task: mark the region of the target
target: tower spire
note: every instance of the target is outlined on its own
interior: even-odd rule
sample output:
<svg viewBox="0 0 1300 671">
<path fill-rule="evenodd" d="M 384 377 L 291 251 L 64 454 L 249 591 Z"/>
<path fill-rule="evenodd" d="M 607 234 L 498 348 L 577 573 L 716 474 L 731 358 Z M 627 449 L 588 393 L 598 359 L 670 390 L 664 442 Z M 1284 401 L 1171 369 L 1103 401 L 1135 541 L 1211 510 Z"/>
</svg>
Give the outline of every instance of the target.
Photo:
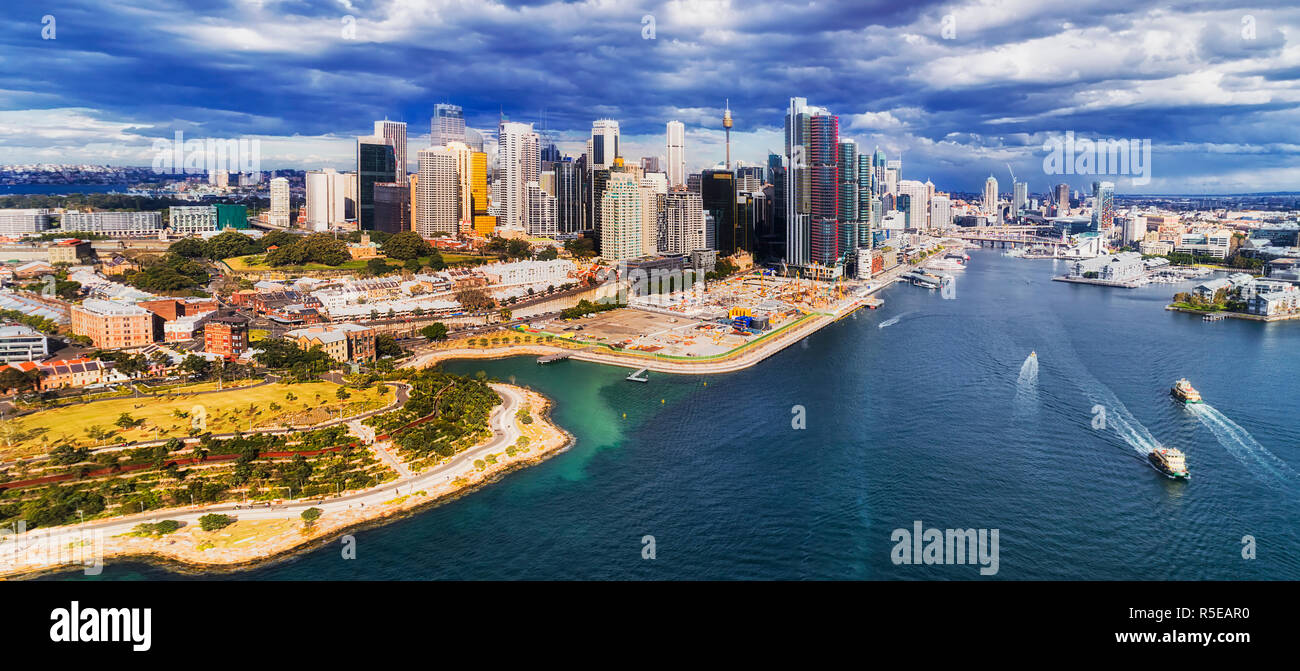
<svg viewBox="0 0 1300 671">
<path fill-rule="evenodd" d="M 730 151 L 730 131 L 733 124 L 729 106 L 729 99 L 725 99 L 724 108 L 723 126 L 726 133 L 726 169 L 731 170 Z"/>
</svg>

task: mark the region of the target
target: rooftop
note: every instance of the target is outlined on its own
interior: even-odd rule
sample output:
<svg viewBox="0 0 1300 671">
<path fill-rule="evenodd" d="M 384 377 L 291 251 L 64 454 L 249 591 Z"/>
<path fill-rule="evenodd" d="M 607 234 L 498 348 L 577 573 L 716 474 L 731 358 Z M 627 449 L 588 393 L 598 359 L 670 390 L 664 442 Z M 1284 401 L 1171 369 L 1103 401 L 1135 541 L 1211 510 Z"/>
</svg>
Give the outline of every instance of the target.
<svg viewBox="0 0 1300 671">
<path fill-rule="evenodd" d="M 79 307 L 83 310 L 102 316 L 128 316 L 151 315 L 149 311 L 136 305 L 93 298 L 85 300 Z"/>
</svg>

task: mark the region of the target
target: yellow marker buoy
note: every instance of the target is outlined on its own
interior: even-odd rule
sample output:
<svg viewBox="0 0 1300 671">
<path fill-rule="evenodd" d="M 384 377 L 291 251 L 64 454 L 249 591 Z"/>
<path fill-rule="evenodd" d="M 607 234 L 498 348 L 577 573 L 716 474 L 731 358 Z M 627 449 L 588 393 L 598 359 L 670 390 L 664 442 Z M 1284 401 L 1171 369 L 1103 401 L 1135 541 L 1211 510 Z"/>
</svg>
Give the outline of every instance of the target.
<svg viewBox="0 0 1300 671">
<path fill-rule="evenodd" d="M 626 413 L 623 413 L 622 416 L 624 418 L 626 418 Z"/>
<path fill-rule="evenodd" d="M 662 404 L 666 403 L 666 399 L 661 399 L 661 404 Z"/>
</svg>

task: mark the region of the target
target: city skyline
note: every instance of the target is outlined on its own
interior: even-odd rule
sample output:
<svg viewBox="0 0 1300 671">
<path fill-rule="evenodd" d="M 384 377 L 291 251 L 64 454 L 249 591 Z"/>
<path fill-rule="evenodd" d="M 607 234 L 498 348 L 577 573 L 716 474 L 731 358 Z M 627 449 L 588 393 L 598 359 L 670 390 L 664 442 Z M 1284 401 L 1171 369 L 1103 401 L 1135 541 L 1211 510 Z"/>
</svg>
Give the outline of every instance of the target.
<svg viewBox="0 0 1300 671">
<path fill-rule="evenodd" d="M 1083 190 L 1094 176 L 1045 175 L 1043 142 L 1071 131 L 1085 137 L 1150 140 L 1155 161 L 1150 184 L 1133 185 L 1126 175 L 1114 180 L 1120 193 L 1233 193 L 1290 190 L 1300 172 L 1294 119 L 1300 94 L 1283 29 L 1300 23 L 1295 9 L 1158 10 L 1153 5 L 1077 8 L 1062 3 L 1031 7 L 950 3 L 879 9 L 823 4 L 807 7 L 764 2 L 743 10 L 726 2 L 713 5 L 450 5 L 435 12 L 427 2 L 375 7 L 261 7 L 233 4 L 213 17 L 183 3 L 162 11 L 72 0 L 47 9 L 58 30 L 54 39 L 42 39 L 41 16 L 0 26 L 0 40 L 15 57 L 1 64 L 0 163 L 73 162 L 147 166 L 152 140 L 183 131 L 189 137 L 257 137 L 266 169 L 347 168 L 353 140 L 380 118 L 406 122 L 411 129 L 409 157 L 424 146 L 435 103 L 461 104 L 471 128 L 494 129 L 499 116 L 533 124 L 568 154 L 580 154 L 594 119 L 619 120 L 624 157 L 665 156 L 663 124 L 674 119 L 684 123 L 688 173 L 725 162 L 723 108 L 731 107 L 733 161 L 757 166 L 782 145 L 782 118 L 789 97 L 814 99 L 842 119 L 841 137 L 907 158 L 906 178 L 931 180 L 949 190 L 976 191 L 986 175 L 1010 163 L 1036 193 L 1061 180 Z M 123 43 L 124 23 L 158 36 L 154 40 Z M 448 58 L 458 45 L 475 50 L 467 64 Z M 112 62 L 120 77 L 100 78 L 96 63 Z M 287 24 L 295 27 L 292 47 L 275 39 Z M 809 50 L 828 39 L 845 49 Z M 802 55 L 793 61 L 779 57 L 787 49 Z M 143 95 L 159 103 L 138 106 Z"/>
</svg>

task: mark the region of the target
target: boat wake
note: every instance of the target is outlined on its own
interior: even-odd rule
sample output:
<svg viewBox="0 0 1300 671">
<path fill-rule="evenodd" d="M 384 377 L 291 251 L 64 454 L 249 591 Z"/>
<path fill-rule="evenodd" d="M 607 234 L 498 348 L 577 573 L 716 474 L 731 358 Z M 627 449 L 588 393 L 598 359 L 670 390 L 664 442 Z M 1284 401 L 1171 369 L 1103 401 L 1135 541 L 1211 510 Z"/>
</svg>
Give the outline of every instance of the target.
<svg viewBox="0 0 1300 671">
<path fill-rule="evenodd" d="M 1038 361 L 1036 356 L 1032 354 L 1023 362 L 1020 368 L 1014 400 L 1014 406 L 1016 414 L 1031 413 L 1036 413 L 1038 405 Z"/>
<path fill-rule="evenodd" d="M 1020 369 L 1017 385 L 1020 389 L 1026 391 L 1036 391 L 1039 367 L 1037 357 L 1032 354 L 1025 359 Z"/>
<path fill-rule="evenodd" d="M 1285 462 L 1255 440 L 1248 431 L 1209 404 L 1201 403 L 1186 406 L 1215 436 L 1219 443 L 1234 457 L 1258 477 L 1273 484 L 1289 481 L 1300 481 L 1300 474 Z"/>
<path fill-rule="evenodd" d="M 1091 425 L 1096 430 L 1113 429 L 1119 437 L 1133 449 L 1144 461 L 1150 452 L 1157 448 L 1164 447 L 1128 409 L 1112 391 L 1092 374 L 1073 351 L 1052 357 L 1057 366 L 1065 369 L 1064 373 L 1073 379 L 1090 403 Z M 1064 341 L 1065 335 L 1062 331 L 1059 339 Z"/>
<path fill-rule="evenodd" d="M 1134 418 L 1118 399 L 1111 396 L 1110 405 L 1102 406 L 1107 409 L 1106 424 L 1115 429 L 1116 433 L 1140 455 L 1145 458 L 1152 451 L 1163 446 L 1143 425 Z"/>
<path fill-rule="evenodd" d="M 896 324 L 907 314 L 905 313 L 900 315 L 896 316 L 878 324 L 878 328 L 882 329 Z"/>
</svg>

